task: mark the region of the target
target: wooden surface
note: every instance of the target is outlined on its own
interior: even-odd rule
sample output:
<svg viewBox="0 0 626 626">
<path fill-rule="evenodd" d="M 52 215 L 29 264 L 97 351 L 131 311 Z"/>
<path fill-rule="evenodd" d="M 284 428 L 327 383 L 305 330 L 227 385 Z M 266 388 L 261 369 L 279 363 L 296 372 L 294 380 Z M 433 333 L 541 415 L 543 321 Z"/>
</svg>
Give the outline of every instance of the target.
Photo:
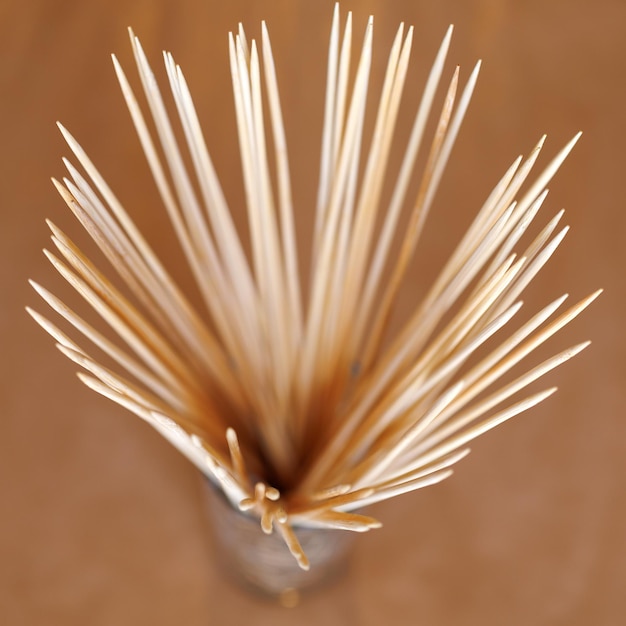
<svg viewBox="0 0 626 626">
<path fill-rule="evenodd" d="M 476 58 L 485 59 L 479 86 L 442 185 L 413 274 L 417 287 L 402 298 L 401 307 L 407 310 L 499 177 L 518 153 L 527 153 L 544 131 L 549 134 L 543 164 L 580 128 L 584 138 L 551 186 L 546 216 L 565 206 L 572 233 L 525 300 L 535 307 L 566 291 L 578 299 L 601 285 L 607 292 L 552 345 L 554 350 L 590 337 L 593 347 L 549 377 L 561 390 L 545 404 L 479 441 L 451 480 L 376 509 L 386 528 L 358 538 L 352 572 L 343 582 L 288 611 L 244 594 L 223 580 L 213 560 L 194 469 L 140 421 L 80 386 L 69 365 L 24 312 L 25 303 L 44 309 L 26 283 L 30 276 L 61 294 L 69 293 L 39 252 L 49 241 L 43 218 L 50 217 L 82 243 L 87 240 L 51 187 L 48 177 L 64 175 L 60 157 L 68 153 L 53 122 L 59 118 L 76 135 L 158 248 L 175 250 L 116 84 L 108 54 L 114 51 L 130 71 L 132 62 L 125 28 L 131 24 L 156 67 L 163 47 L 172 51 L 184 69 L 199 108 L 209 145 L 233 207 L 242 201 L 227 60 L 226 33 L 243 20 L 249 36 L 260 36 L 260 19 L 267 19 L 277 60 L 302 236 L 306 233 L 316 182 L 327 40 L 332 6 L 331 1 L 98 0 L 94 1 L 2 0 L 0 7 L 0 239 L 0 369 L 0 624 L 59 625 L 356 624 L 615 626 L 626 623 L 626 419 L 624 401 L 626 296 L 623 289 L 625 214 L 626 3 L 621 0 L 498 0 L 376 0 L 344 2 L 343 10 L 354 9 L 357 42 L 370 12 L 375 15 L 374 87 L 379 83 L 391 37 L 400 20 L 416 26 L 408 103 L 414 102 L 447 24 L 457 26 L 449 63 L 461 63 L 466 78 Z"/>
</svg>

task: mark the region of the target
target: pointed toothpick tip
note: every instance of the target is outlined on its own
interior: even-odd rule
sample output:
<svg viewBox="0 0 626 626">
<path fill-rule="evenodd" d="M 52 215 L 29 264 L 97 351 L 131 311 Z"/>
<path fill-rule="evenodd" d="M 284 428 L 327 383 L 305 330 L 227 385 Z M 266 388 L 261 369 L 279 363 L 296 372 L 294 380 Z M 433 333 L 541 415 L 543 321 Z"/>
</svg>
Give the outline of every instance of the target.
<svg viewBox="0 0 626 626">
<path fill-rule="evenodd" d="M 599 289 L 592 293 L 588 299 L 589 303 L 593 302 L 594 300 L 604 292 L 604 288 L 599 288 Z"/>
<path fill-rule="evenodd" d="M 226 438 L 228 443 L 230 447 L 239 448 L 239 444 L 238 439 L 236 432 L 231 426 L 226 429 Z"/>
<path fill-rule="evenodd" d="M 575 346 L 571 349 L 572 353 L 572 356 L 581 352 L 591 345 L 592 341 L 591 340 L 587 340 L 585 341 L 580 343 Z"/>
<path fill-rule="evenodd" d="M 33 318 L 37 323 L 41 325 L 40 319 L 42 319 L 41 315 L 35 310 L 31 307 L 27 305 L 27 306 L 24 307 L 25 311 L 29 314 L 31 318 Z"/>
<path fill-rule="evenodd" d="M 577 143 L 582 135 L 582 131 L 578 131 L 566 145 L 562 150 L 563 158 L 564 159 L 569 153 Z"/>
<path fill-rule="evenodd" d="M 51 181 L 55 188 L 60 194 L 63 197 L 65 193 L 69 193 L 65 187 L 59 180 L 54 177 L 51 177 Z"/>
</svg>

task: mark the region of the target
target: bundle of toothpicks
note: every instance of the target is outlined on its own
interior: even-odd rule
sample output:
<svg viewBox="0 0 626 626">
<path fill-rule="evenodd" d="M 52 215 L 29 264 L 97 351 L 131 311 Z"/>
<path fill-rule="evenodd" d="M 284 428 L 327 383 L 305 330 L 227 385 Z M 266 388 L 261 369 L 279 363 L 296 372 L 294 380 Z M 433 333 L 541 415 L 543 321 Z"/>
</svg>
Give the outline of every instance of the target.
<svg viewBox="0 0 626 626">
<path fill-rule="evenodd" d="M 28 311 L 55 340 L 59 350 L 83 369 L 78 375 L 86 385 L 143 418 L 221 488 L 233 506 L 257 518 L 264 532 L 279 532 L 302 569 L 310 566 L 294 529 L 303 527 L 364 532 L 381 525 L 362 511 L 368 505 L 443 481 L 468 451 L 471 440 L 549 397 L 556 389 L 527 390 L 531 384 L 587 347 L 586 341 L 539 362 L 528 357 L 590 304 L 599 292 L 566 307 L 566 294 L 521 317 L 521 297 L 565 237 L 561 211 L 545 220 L 541 212 L 548 184 L 578 139 L 577 134 L 538 175 L 530 177 L 544 142 L 543 137 L 526 158 L 518 157 L 502 175 L 438 275 L 395 335 L 389 333 L 391 315 L 476 84 L 479 63 L 461 88 L 458 68 L 443 83 L 452 27 L 446 33 L 427 80 L 407 138 L 394 137 L 409 67 L 413 30 L 400 25 L 390 50 L 371 135 L 363 136 L 372 53 L 373 19 L 368 21 L 353 72 L 352 15 L 343 20 L 336 5 L 331 27 L 319 178 L 308 281 L 303 280 L 295 232 L 299 207 L 294 207 L 276 69 L 266 25 L 262 25 L 260 44 L 247 40 L 242 27 L 229 38 L 230 63 L 250 239 L 244 242 L 236 229 L 204 138 L 184 75 L 170 53 L 163 53 L 173 104 L 167 107 L 138 39 L 131 32 L 131 42 L 150 118 L 146 117 L 120 64 L 113 58 L 115 72 L 156 185 L 203 302 L 193 306 L 77 141 L 64 127 L 59 127 L 81 170 L 65 159 L 68 176 L 53 184 L 117 273 L 113 281 L 58 227 L 49 221 L 56 252 L 44 251 L 52 264 L 109 327 L 96 328 L 44 287 L 32 284 L 43 299 L 84 342 L 80 344 L 38 312 Z M 404 142 L 399 169 L 390 171 L 392 140 Z"/>
</svg>

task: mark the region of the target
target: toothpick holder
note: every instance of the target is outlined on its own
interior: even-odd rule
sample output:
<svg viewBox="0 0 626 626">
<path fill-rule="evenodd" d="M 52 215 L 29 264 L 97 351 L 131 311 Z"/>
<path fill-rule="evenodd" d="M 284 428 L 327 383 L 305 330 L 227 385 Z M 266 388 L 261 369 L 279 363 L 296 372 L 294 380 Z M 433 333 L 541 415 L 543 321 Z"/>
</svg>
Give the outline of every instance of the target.
<svg viewBox="0 0 626 626">
<path fill-rule="evenodd" d="M 310 569 L 306 571 L 300 568 L 277 531 L 267 535 L 263 531 L 258 518 L 238 510 L 227 500 L 222 491 L 218 489 L 208 480 L 203 480 L 203 490 L 208 518 L 213 538 L 214 555 L 219 568 L 238 584 L 247 589 L 278 601 L 285 606 L 293 606 L 299 602 L 301 592 L 312 590 L 333 582 L 347 572 L 353 545 L 354 533 L 336 530 L 294 527 L 295 532 L 310 561 Z"/>
</svg>

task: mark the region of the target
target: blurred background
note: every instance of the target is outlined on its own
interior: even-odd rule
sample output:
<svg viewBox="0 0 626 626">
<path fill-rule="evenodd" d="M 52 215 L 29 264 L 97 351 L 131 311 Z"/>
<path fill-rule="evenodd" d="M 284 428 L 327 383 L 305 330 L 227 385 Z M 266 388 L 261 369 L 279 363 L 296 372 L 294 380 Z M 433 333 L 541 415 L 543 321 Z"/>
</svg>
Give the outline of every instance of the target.
<svg viewBox="0 0 626 626">
<path fill-rule="evenodd" d="M 429 68 L 447 25 L 456 24 L 447 77 L 458 62 L 465 80 L 477 58 L 484 61 L 478 87 L 436 201 L 400 309 L 410 310 L 497 180 L 518 154 L 527 154 L 544 132 L 548 134 L 541 167 L 580 129 L 584 136 L 550 187 L 545 217 L 564 207 L 572 231 L 525 300 L 535 308 L 566 291 L 577 300 L 601 286 L 606 291 L 594 305 L 550 344 L 553 352 L 589 337 L 593 346 L 548 378 L 560 391 L 539 407 L 481 438 L 450 480 L 377 508 L 385 529 L 358 538 L 351 573 L 336 586 L 305 598 L 291 611 L 244 593 L 227 582 L 213 560 L 196 470 L 138 419 L 82 387 L 69 364 L 23 311 L 26 304 L 47 310 L 27 284 L 29 276 L 76 302 L 40 252 L 49 242 L 44 218 L 51 218 L 89 251 L 87 239 L 50 184 L 50 176 L 64 176 L 61 156 L 70 156 L 54 123 L 60 119 L 78 139 L 157 249 L 177 260 L 177 253 L 118 88 L 108 54 L 114 52 L 136 81 L 126 27 L 133 26 L 161 79 L 160 52 L 169 49 L 185 70 L 217 169 L 234 212 L 240 217 L 243 199 L 227 55 L 227 33 L 243 21 L 249 38 L 260 36 L 260 20 L 266 19 L 271 34 L 286 125 L 301 237 L 306 237 L 314 202 L 321 135 L 327 44 L 333 4 L 330 0 L 94 0 L 90 1 L 2 0 L 0 4 L 0 507 L 0 622 L 4 624 L 186 624 L 413 624 L 618 626 L 626 621 L 626 420 L 624 402 L 626 296 L 623 289 L 625 214 L 626 3 L 621 0 L 429 0 L 348 0 L 340 8 L 354 11 L 355 46 L 359 46 L 369 13 L 375 16 L 372 93 L 376 95 L 394 32 L 401 21 L 416 27 L 400 137 L 405 135 Z M 185 281 L 183 266 L 173 259 L 174 273 Z"/>
</svg>

